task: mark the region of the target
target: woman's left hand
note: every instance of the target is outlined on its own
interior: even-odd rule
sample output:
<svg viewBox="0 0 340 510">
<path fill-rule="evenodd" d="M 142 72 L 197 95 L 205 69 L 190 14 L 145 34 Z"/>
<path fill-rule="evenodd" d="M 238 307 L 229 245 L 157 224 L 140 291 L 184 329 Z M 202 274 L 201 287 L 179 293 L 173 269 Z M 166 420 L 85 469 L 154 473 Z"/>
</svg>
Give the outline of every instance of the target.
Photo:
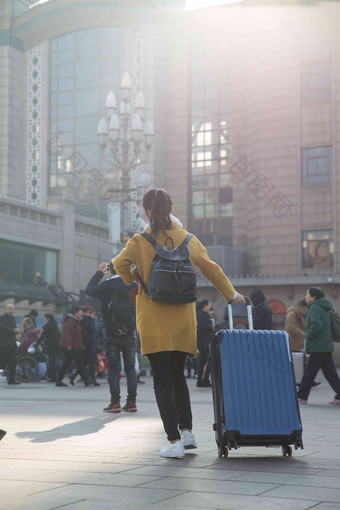
<svg viewBox="0 0 340 510">
<path fill-rule="evenodd" d="M 238 293 L 237 293 L 236 297 L 232 300 L 233 303 L 240 304 L 245 304 L 245 298 L 242 294 Z"/>
</svg>

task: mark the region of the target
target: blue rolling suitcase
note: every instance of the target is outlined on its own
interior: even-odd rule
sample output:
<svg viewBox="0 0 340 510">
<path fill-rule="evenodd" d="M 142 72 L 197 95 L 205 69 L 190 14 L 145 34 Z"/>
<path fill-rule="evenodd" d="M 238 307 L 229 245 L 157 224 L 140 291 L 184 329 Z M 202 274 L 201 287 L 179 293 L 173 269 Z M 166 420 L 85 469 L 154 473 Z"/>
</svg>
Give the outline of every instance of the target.
<svg viewBox="0 0 340 510">
<path fill-rule="evenodd" d="M 247 310 L 250 330 L 234 330 L 232 322 L 232 308 L 229 304 L 229 322 L 230 330 L 221 330 L 214 336 L 210 347 L 212 384 L 215 422 L 214 427 L 219 456 L 227 457 L 230 449 L 245 446 L 282 446 L 282 455 L 292 456 L 292 444 L 296 449 L 303 448 L 301 419 L 297 397 L 295 379 L 288 335 L 282 331 L 269 331 L 253 330 L 250 302 L 247 298 Z"/>
</svg>

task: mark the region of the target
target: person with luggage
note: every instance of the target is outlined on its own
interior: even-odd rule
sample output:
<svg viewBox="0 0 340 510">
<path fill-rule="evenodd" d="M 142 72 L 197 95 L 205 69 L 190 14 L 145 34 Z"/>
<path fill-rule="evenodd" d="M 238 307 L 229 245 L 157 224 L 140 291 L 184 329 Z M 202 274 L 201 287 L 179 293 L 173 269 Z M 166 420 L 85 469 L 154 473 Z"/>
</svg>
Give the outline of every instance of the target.
<svg viewBox="0 0 340 510">
<path fill-rule="evenodd" d="M 84 348 L 83 357 L 83 366 L 89 366 L 89 381 L 95 386 L 100 386 L 96 379 L 96 371 L 97 355 L 96 340 L 97 334 L 94 319 L 95 309 L 90 305 L 86 305 L 82 307 L 82 315 L 81 320 L 83 344 Z M 76 377 L 79 375 L 78 366 L 70 377 L 70 384 L 74 386 Z"/>
<path fill-rule="evenodd" d="M 71 309 L 71 313 L 66 315 L 64 322 L 64 326 L 61 340 L 59 345 L 64 351 L 64 361 L 59 371 L 56 386 L 61 387 L 69 386 L 62 381 L 70 364 L 74 361 L 77 367 L 79 373 L 86 387 L 91 385 L 91 381 L 87 379 L 82 360 L 83 351 L 82 328 L 80 321 L 82 315 L 82 311 L 81 307 L 77 305 L 73 305 Z"/>
<path fill-rule="evenodd" d="M 138 285 L 133 280 L 127 286 L 122 279 L 117 275 L 114 266 L 110 264 L 104 263 L 99 264 L 98 269 L 87 285 L 86 292 L 89 296 L 97 298 L 101 301 L 104 324 L 104 344 L 108 365 L 107 372 L 111 398 L 109 404 L 102 411 L 111 413 L 128 412 L 136 412 L 137 378 L 135 367 L 136 340 L 135 335 L 135 310 L 128 293 Z M 120 353 L 122 353 L 127 381 L 127 393 L 126 404 L 121 408 L 120 401 Z M 115 328 L 114 315 L 123 322 Z M 101 282 L 102 277 L 109 272 L 110 278 Z M 126 318 L 127 324 L 123 324 Z"/>
<path fill-rule="evenodd" d="M 57 382 L 57 360 L 61 353 L 59 345 L 61 338 L 61 334 L 57 323 L 52 313 L 46 313 L 44 316 L 45 324 L 42 329 L 42 332 L 38 340 L 38 345 L 42 346 L 43 352 L 47 352 L 48 360 L 48 382 Z"/>
<path fill-rule="evenodd" d="M 334 364 L 332 353 L 334 349 L 331 327 L 330 311 L 333 307 L 331 301 L 325 298 L 323 290 L 318 287 L 311 287 L 307 290 L 305 299 L 308 306 L 305 329 L 306 345 L 306 353 L 310 354 L 300 386 L 298 393 L 299 404 L 307 404 L 309 394 L 316 376 L 320 368 L 321 368 L 326 379 L 334 391 L 335 395 L 334 399 L 328 403 L 335 405 L 340 405 L 340 380 Z"/>
<path fill-rule="evenodd" d="M 136 302 L 137 330 L 141 340 L 142 354 L 148 357 L 151 366 L 156 400 L 168 441 L 166 445 L 160 450 L 159 455 L 166 458 L 182 458 L 186 449 L 198 448 L 192 431 L 192 418 L 190 398 L 184 371 L 186 356 L 195 357 L 197 348 L 197 326 L 195 306 L 195 296 L 192 287 L 196 283 L 194 269 L 197 265 L 204 277 L 210 280 L 226 299 L 240 303 L 244 301 L 244 297 L 237 293 L 219 266 L 209 259 L 206 249 L 195 236 L 189 235 L 180 222 L 172 213 L 172 202 L 168 193 L 162 189 L 153 189 L 148 190 L 143 198 L 143 207 L 149 223 L 142 234 L 135 234 L 127 243 L 125 248 L 113 260 L 114 268 L 128 285 L 135 279 L 131 269 L 132 264 L 137 267 L 140 282 Z M 182 263 L 188 267 L 181 277 L 181 281 L 187 283 L 182 288 L 182 296 L 177 287 L 176 301 L 168 302 L 172 298 L 174 279 L 169 271 L 163 268 L 163 273 L 159 272 L 159 287 L 154 285 L 156 276 L 154 268 L 156 261 L 155 253 L 167 254 L 165 247 L 172 249 L 178 248 L 177 253 L 189 257 Z M 163 292 L 166 296 L 167 301 L 160 301 Z M 180 296 L 188 302 L 177 302 Z M 173 267 L 173 257 L 169 266 Z"/>
<path fill-rule="evenodd" d="M 209 349 L 210 343 L 215 331 L 214 311 L 210 302 L 206 298 L 198 303 L 197 310 L 197 343 L 199 352 L 198 363 L 198 377 L 196 385 L 198 387 L 211 387 L 211 384 L 209 380 L 210 372 Z"/>
<path fill-rule="evenodd" d="M 273 330 L 273 325 L 272 312 L 268 305 L 267 306 L 265 295 L 260 289 L 256 289 L 250 293 L 250 298 L 254 306 L 253 311 L 253 326 L 254 330 Z"/>
</svg>

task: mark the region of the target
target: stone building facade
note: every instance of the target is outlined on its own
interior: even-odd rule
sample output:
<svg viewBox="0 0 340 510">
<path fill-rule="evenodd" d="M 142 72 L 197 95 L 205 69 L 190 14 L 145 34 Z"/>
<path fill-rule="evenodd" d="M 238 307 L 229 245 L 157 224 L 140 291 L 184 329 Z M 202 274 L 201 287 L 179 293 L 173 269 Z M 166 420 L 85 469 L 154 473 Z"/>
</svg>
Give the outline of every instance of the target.
<svg viewBox="0 0 340 510">
<path fill-rule="evenodd" d="M 51 0 L 41 3 L 0 0 L 0 103 L 2 111 L 0 145 L 1 241 L 38 246 L 58 253 L 55 279 L 59 279 L 68 291 L 78 291 L 84 288 L 98 261 L 111 257 L 113 247 L 109 244 L 105 200 L 99 191 L 87 197 L 83 185 L 86 178 L 98 183 L 103 175 L 106 188 L 119 186 L 117 176 L 101 157 L 96 140 L 97 123 L 104 113 L 106 92 L 113 88 L 118 99 L 121 74 L 130 71 L 134 93 L 142 89 L 155 131 L 153 149 L 147 162 L 138 169 L 136 176 L 143 189 L 151 185 L 164 186 L 171 192 L 177 216 L 209 247 L 210 255 L 221 263 L 239 291 L 247 293 L 259 286 L 281 312 L 304 296 L 306 286 L 322 285 L 336 306 L 340 309 L 339 224 L 337 220 L 339 204 L 339 173 L 340 5 L 336 2 L 263 2 L 249 0 L 236 4 L 190 11 L 183 10 L 185 2 L 125 0 L 117 3 L 73 0 Z M 224 301 L 202 278 L 199 295 L 212 298 L 219 319 L 223 317 Z M 47 223 L 33 220 L 47 216 Z M 142 213 L 135 203 L 134 214 Z M 45 259 L 51 264 L 52 254 Z"/>
</svg>

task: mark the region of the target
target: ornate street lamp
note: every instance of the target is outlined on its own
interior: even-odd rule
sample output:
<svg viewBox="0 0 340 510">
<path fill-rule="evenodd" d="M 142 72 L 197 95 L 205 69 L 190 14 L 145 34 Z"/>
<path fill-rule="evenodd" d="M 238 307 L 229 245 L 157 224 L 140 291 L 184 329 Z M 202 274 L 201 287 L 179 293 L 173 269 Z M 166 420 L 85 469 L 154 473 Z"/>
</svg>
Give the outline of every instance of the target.
<svg viewBox="0 0 340 510">
<path fill-rule="evenodd" d="M 112 90 L 108 93 L 105 106 L 108 121 L 104 117 L 99 122 L 97 134 L 99 146 L 101 150 L 103 159 L 117 169 L 121 174 L 119 187 L 108 191 L 114 194 L 121 205 L 121 238 L 125 239 L 130 229 L 129 220 L 129 204 L 131 197 L 130 180 L 132 170 L 147 161 L 152 147 L 154 131 L 151 119 L 145 119 L 146 108 L 143 93 L 138 91 L 133 105 L 131 99 L 132 90 L 130 75 L 125 71 L 121 83 L 121 95 L 122 99 L 118 114 L 116 99 Z M 108 158 L 104 151 L 108 145 L 112 155 Z"/>
</svg>

